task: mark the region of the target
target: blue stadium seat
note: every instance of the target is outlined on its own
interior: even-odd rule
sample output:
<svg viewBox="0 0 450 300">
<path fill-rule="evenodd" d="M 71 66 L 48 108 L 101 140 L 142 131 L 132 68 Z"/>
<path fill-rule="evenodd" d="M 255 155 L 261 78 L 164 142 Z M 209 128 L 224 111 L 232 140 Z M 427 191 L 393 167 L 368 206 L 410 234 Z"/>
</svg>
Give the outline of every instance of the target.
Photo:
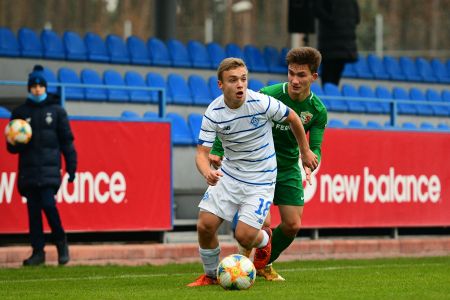
<svg viewBox="0 0 450 300">
<path fill-rule="evenodd" d="M 166 67 L 171 66 L 171 61 L 167 47 L 165 43 L 159 39 L 155 37 L 153 37 L 147 40 L 147 48 L 153 65 Z"/>
<path fill-rule="evenodd" d="M 366 111 L 366 107 L 364 102 L 353 100 L 347 98 L 346 101 L 348 105 L 348 108 L 350 112 L 359 113 L 365 113 Z M 347 83 L 342 85 L 342 95 L 345 97 L 360 98 L 360 96 L 358 92 L 354 86 L 350 84 Z"/>
<path fill-rule="evenodd" d="M 40 58 L 43 56 L 42 51 L 42 45 L 40 40 L 37 34 L 29 28 L 23 27 L 18 30 L 18 39 L 20 50 L 21 56 L 25 57 Z"/>
<path fill-rule="evenodd" d="M 283 47 L 280 52 L 280 64 L 286 67 L 287 69 L 287 66 L 286 57 L 288 53 L 291 49 L 292 48 L 284 47 Z"/>
<path fill-rule="evenodd" d="M 363 122 L 357 119 L 350 119 L 348 122 L 347 127 L 350 128 L 354 128 L 358 129 L 361 128 L 365 128 L 365 126 Z"/>
<path fill-rule="evenodd" d="M 187 83 L 181 75 L 172 73 L 167 76 L 167 93 L 171 96 L 173 105 L 174 104 L 192 105 L 193 103 L 191 92 Z"/>
<path fill-rule="evenodd" d="M 86 47 L 84 42 L 81 38 L 76 32 L 70 31 L 66 31 L 63 35 L 63 43 L 66 55 L 67 60 L 82 61 L 86 61 L 87 59 L 87 52 Z"/>
<path fill-rule="evenodd" d="M 342 73 L 342 77 L 349 78 L 356 78 L 357 76 L 357 74 L 355 70 L 355 64 L 357 63 L 346 63 L 344 66 L 343 72 Z"/>
<path fill-rule="evenodd" d="M 327 127 L 330 128 L 344 128 L 346 127 L 344 123 L 341 120 L 337 119 L 330 119 L 328 122 Z"/>
<path fill-rule="evenodd" d="M 211 60 L 207 49 L 206 46 L 198 41 L 192 40 L 190 40 L 187 44 L 187 50 L 193 67 L 196 68 L 208 69 L 212 68 Z"/>
<path fill-rule="evenodd" d="M 343 112 L 347 112 L 348 110 L 348 105 L 346 101 L 342 99 L 342 96 L 337 86 L 331 83 L 325 83 L 323 87 L 324 92 L 327 97 L 339 97 L 337 98 L 327 98 L 327 99 L 329 103 L 329 109 L 330 111 Z"/>
<path fill-rule="evenodd" d="M 382 60 L 377 56 L 373 54 L 368 54 L 367 59 L 367 61 L 369 68 L 371 72 L 374 76 L 374 78 L 382 80 L 387 80 L 389 79 L 389 75 L 386 71 L 385 67 Z"/>
<path fill-rule="evenodd" d="M 116 86 L 125 86 L 125 83 L 123 79 L 121 74 L 118 71 L 114 70 L 105 70 L 103 74 L 103 80 L 105 85 Z M 127 90 L 117 89 L 112 89 L 108 88 L 107 90 L 108 98 L 109 101 L 120 102 L 125 102 L 129 100 L 129 95 Z"/>
<path fill-rule="evenodd" d="M 159 117 L 158 113 L 150 111 L 146 111 L 143 115 L 143 118 L 148 119 L 158 119 Z"/>
<path fill-rule="evenodd" d="M 443 102 L 443 100 L 440 93 L 435 90 L 430 88 L 426 90 L 426 94 L 425 95 L 427 100 L 431 102 Z M 450 107 L 446 106 L 434 105 L 433 103 L 432 108 L 434 115 L 438 116 L 442 116 L 446 117 L 449 116 L 450 111 Z"/>
<path fill-rule="evenodd" d="M 200 76 L 195 74 L 191 74 L 188 79 L 188 83 L 193 100 L 194 105 L 209 105 L 213 99 L 210 92 L 209 88 L 205 80 Z"/>
<path fill-rule="evenodd" d="M 268 67 L 269 72 L 273 73 L 286 74 L 287 74 L 287 69 L 286 65 L 281 63 L 282 62 L 279 51 L 274 47 L 272 46 L 265 46 L 263 52 L 263 54 L 266 64 Z"/>
<path fill-rule="evenodd" d="M 441 95 L 442 100 L 445 102 L 450 103 L 450 90 L 442 90 Z"/>
<path fill-rule="evenodd" d="M 386 88 L 387 87 L 381 86 L 376 86 L 375 90 L 375 94 L 377 98 L 378 98 L 381 100 L 392 100 L 393 98 L 391 91 Z M 383 108 L 383 111 L 386 113 L 390 113 L 392 103 L 388 102 L 380 102 Z"/>
<path fill-rule="evenodd" d="M 215 75 L 208 77 L 208 84 L 212 97 L 213 100 L 222 95 L 222 91 L 218 86 L 218 80 L 216 76 Z"/>
<path fill-rule="evenodd" d="M 359 92 L 360 97 L 373 99 L 371 100 L 366 102 L 365 105 L 368 113 L 379 114 L 385 113 L 382 103 L 381 103 L 375 100 L 376 96 L 373 90 L 369 86 L 365 85 L 360 85 L 358 89 L 358 94 Z M 389 106 L 386 107 L 389 108 Z"/>
<path fill-rule="evenodd" d="M 81 82 L 85 84 L 96 85 L 104 85 L 102 80 L 97 72 L 91 69 L 83 69 L 80 74 Z M 107 93 L 105 88 L 91 88 L 87 87 L 89 88 L 85 88 L 85 92 L 86 100 L 95 101 L 106 101 L 107 99 Z"/>
<path fill-rule="evenodd" d="M 112 64 L 113 63 L 124 64 L 128 64 L 130 63 L 130 59 L 129 55 L 128 50 L 125 43 L 122 38 L 114 34 L 108 34 L 105 41 L 106 47 L 110 56 Z"/>
<path fill-rule="evenodd" d="M 225 50 L 222 46 L 215 42 L 211 42 L 206 45 L 206 47 L 211 60 L 212 66 L 216 70 L 219 66 L 221 61 L 225 58 L 226 58 L 226 54 Z"/>
<path fill-rule="evenodd" d="M 358 59 L 354 64 L 354 69 L 356 73 L 357 78 L 369 79 L 373 79 L 374 77 L 369 67 L 368 61 L 367 60 L 365 56 L 360 55 L 359 54 Z"/>
<path fill-rule="evenodd" d="M 16 57 L 20 56 L 19 44 L 14 34 L 9 28 L 5 27 L 0 27 L 0 56 L 5 56 Z"/>
<path fill-rule="evenodd" d="M 321 85 L 316 82 L 313 82 L 311 85 L 311 91 L 320 98 L 322 102 L 329 111 L 330 106 L 329 101 L 328 99 L 324 99 L 322 96 L 326 95 L 325 94 L 321 86 Z"/>
<path fill-rule="evenodd" d="M 63 67 L 58 70 L 58 78 L 60 83 L 77 84 L 81 84 L 81 81 L 77 74 L 74 70 L 67 67 Z M 66 87 L 65 90 L 65 95 L 67 99 L 76 100 L 81 100 L 85 98 L 84 89 L 80 87 Z"/>
<path fill-rule="evenodd" d="M 194 144 L 197 144 L 201 127 L 202 120 L 203 116 L 200 114 L 194 113 L 192 113 L 188 115 L 188 123 L 193 141 L 194 141 Z"/>
<path fill-rule="evenodd" d="M 448 131 L 450 131 L 450 126 L 444 123 L 440 123 L 437 125 L 437 129 Z"/>
<path fill-rule="evenodd" d="M 133 111 L 127 110 L 123 110 L 121 114 L 121 119 L 130 120 L 142 120 L 141 116 L 137 113 Z"/>
<path fill-rule="evenodd" d="M 399 59 L 399 63 L 407 80 L 410 81 L 414 81 L 423 82 L 424 78 L 419 74 L 415 63 L 410 57 L 402 56 Z"/>
<path fill-rule="evenodd" d="M 151 63 L 151 59 L 150 61 L 148 50 L 145 44 L 139 37 L 135 36 L 131 36 L 127 38 L 127 47 L 130 58 L 131 63 L 135 65 L 150 65 Z"/>
<path fill-rule="evenodd" d="M 427 116 L 431 116 L 434 114 L 433 111 L 432 106 L 427 104 L 414 104 L 417 110 L 417 114 L 420 115 Z M 411 100 L 422 101 L 427 101 L 425 94 L 419 89 L 414 87 L 409 90 L 409 96 Z"/>
<path fill-rule="evenodd" d="M 415 124 L 411 122 L 404 122 L 403 124 L 402 122 L 401 128 L 406 129 L 417 129 L 417 128 L 416 124 Z"/>
<path fill-rule="evenodd" d="M 432 123 L 428 122 L 421 122 L 420 125 L 420 129 L 433 130 L 435 129 L 435 127 Z"/>
<path fill-rule="evenodd" d="M 399 103 L 397 104 L 398 112 L 399 114 L 403 114 L 414 115 L 418 113 L 417 109 L 414 104 L 404 103 Z M 411 100 L 408 93 L 405 89 L 401 87 L 395 86 L 393 89 L 392 94 L 394 99 L 399 100 Z"/>
<path fill-rule="evenodd" d="M 390 78 L 394 80 L 402 81 L 406 81 L 406 77 L 401 67 L 400 66 L 399 61 L 395 58 L 391 56 L 384 56 L 383 59 L 383 63 L 387 73 L 388 73 Z"/>
<path fill-rule="evenodd" d="M 134 71 L 127 71 L 125 74 L 125 82 L 127 86 L 132 87 L 137 87 L 146 88 L 147 86 L 142 76 L 138 72 Z M 150 103 L 151 99 L 150 95 L 148 91 L 140 90 L 128 90 L 130 101 L 131 102 L 137 102 Z"/>
<path fill-rule="evenodd" d="M 422 78 L 422 80 L 426 82 L 435 83 L 439 82 L 438 78 L 434 75 L 434 71 L 432 69 L 429 61 L 421 57 L 417 57 L 419 58 L 416 58 L 416 68 L 418 72 L 418 73 Z"/>
<path fill-rule="evenodd" d="M 184 44 L 180 41 L 176 39 L 169 39 L 167 42 L 167 46 L 172 63 L 172 66 L 176 67 L 185 68 L 191 68 L 192 66 L 187 49 Z"/>
<path fill-rule="evenodd" d="M 248 88 L 254 91 L 258 91 L 264 87 L 264 83 L 258 79 L 254 78 L 250 78 L 248 82 Z"/>
<path fill-rule="evenodd" d="M 161 74 L 153 72 L 149 72 L 146 76 L 146 83 L 148 87 L 158 88 L 162 88 L 166 90 L 167 86 L 164 78 Z M 157 91 L 150 91 L 150 94 L 151 102 L 158 102 L 159 100 L 159 92 Z M 172 100 L 166 91 L 166 93 L 166 102 L 171 104 Z"/>
<path fill-rule="evenodd" d="M 171 131 L 172 143 L 175 145 L 193 145 L 194 143 L 192 137 L 191 132 L 184 118 L 180 115 L 172 112 L 167 114 L 167 118 L 172 121 L 171 122 Z"/>
<path fill-rule="evenodd" d="M 57 94 L 58 90 L 58 88 L 56 85 L 52 85 L 52 83 L 58 83 L 57 77 L 56 76 L 54 72 L 50 69 L 46 67 L 44 67 L 44 71 L 43 74 L 46 80 L 48 85 L 47 87 L 47 91 L 50 93 Z"/>
<path fill-rule="evenodd" d="M 266 73 L 269 71 L 267 65 L 261 52 L 260 49 L 255 46 L 251 45 L 246 45 L 243 50 L 245 61 L 247 66 L 251 72 L 259 72 Z"/>
<path fill-rule="evenodd" d="M 368 120 L 366 126 L 367 128 L 376 129 L 381 129 L 384 127 L 381 124 L 373 120 Z"/>
<path fill-rule="evenodd" d="M 267 81 L 267 86 L 275 85 L 276 84 L 282 83 L 282 81 L 274 79 L 271 79 Z"/>
<path fill-rule="evenodd" d="M 450 72 L 448 71 L 447 70 L 445 66 L 439 59 L 435 58 L 433 58 L 430 63 L 435 76 L 438 78 L 439 82 L 444 83 L 450 83 Z"/>
<path fill-rule="evenodd" d="M 0 118 L 5 118 L 9 119 L 11 115 L 11 112 L 7 109 L 4 107 L 0 106 Z"/>
<path fill-rule="evenodd" d="M 245 60 L 244 55 L 242 50 L 237 44 L 233 43 L 230 43 L 225 46 L 225 50 L 227 55 L 227 57 L 234 57 L 239 58 Z"/>
<path fill-rule="evenodd" d="M 41 31 L 41 41 L 43 49 L 43 56 L 44 58 L 61 60 L 65 59 L 65 52 L 62 40 L 54 31 L 48 29 Z"/>
<path fill-rule="evenodd" d="M 87 34 L 86 32 L 84 39 L 87 51 L 87 58 L 89 61 L 100 62 L 109 62 L 110 60 L 110 56 L 106 47 L 104 40 L 97 34 L 92 32 L 88 32 Z"/>
</svg>

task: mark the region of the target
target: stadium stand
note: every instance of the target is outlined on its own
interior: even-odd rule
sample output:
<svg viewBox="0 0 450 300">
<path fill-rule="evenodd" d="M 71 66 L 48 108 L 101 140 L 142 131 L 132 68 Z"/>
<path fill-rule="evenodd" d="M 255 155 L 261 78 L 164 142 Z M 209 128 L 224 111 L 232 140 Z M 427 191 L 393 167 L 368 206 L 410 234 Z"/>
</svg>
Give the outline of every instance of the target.
<svg viewBox="0 0 450 300">
<path fill-rule="evenodd" d="M 38 58 L 42 58 L 42 45 L 40 40 L 37 34 L 29 28 L 23 27 L 18 30 L 18 39 L 20 50 L 20 52 L 23 57 Z"/>
<path fill-rule="evenodd" d="M 414 87 L 409 90 L 409 96 L 411 100 L 426 102 L 427 100 L 425 94 L 419 89 Z M 419 104 L 414 104 L 416 107 L 418 115 L 432 116 L 434 114 L 433 110 L 432 105 L 425 104 L 421 104 L 417 103 Z"/>
<path fill-rule="evenodd" d="M 209 54 L 213 69 L 217 69 L 221 61 L 226 57 L 227 57 L 225 50 L 222 46 L 215 42 L 211 42 L 206 45 L 207 50 Z"/>
<path fill-rule="evenodd" d="M 143 88 L 147 87 L 147 86 L 141 74 L 135 71 L 127 71 L 125 74 L 125 82 L 127 86 L 132 87 L 139 87 Z M 151 99 L 149 92 L 144 90 L 128 90 L 129 94 L 130 102 L 135 102 L 150 103 Z"/>
<path fill-rule="evenodd" d="M 245 60 L 243 51 L 242 50 L 240 46 L 234 43 L 228 43 L 225 47 L 225 49 L 227 57 L 234 57 L 239 58 Z"/>
<path fill-rule="evenodd" d="M 162 88 L 166 89 L 166 84 L 164 79 L 162 75 L 158 73 L 154 72 L 148 72 L 146 76 L 146 83 L 148 87 L 158 88 Z M 151 102 L 156 103 L 159 99 L 159 95 L 157 91 L 150 91 L 150 96 Z M 172 98 L 171 98 L 166 91 L 167 104 L 168 103 L 172 102 Z"/>
<path fill-rule="evenodd" d="M 168 113 L 167 116 L 168 119 L 171 120 L 172 126 L 172 141 L 174 145 L 182 145 L 189 146 L 193 145 L 193 141 L 192 137 L 191 132 L 184 118 L 180 115 L 176 113 Z"/>
<path fill-rule="evenodd" d="M 87 51 L 87 58 L 89 61 L 98 62 L 108 62 L 110 61 L 110 57 L 104 41 L 103 40 L 98 34 L 92 32 L 88 32 L 87 34 L 86 32 L 84 39 Z"/>
<path fill-rule="evenodd" d="M 439 59 L 435 58 L 432 58 L 430 64 L 432 69 L 437 78 L 438 78 L 439 82 L 444 83 L 450 83 L 450 71 L 447 70 L 445 66 Z"/>
<path fill-rule="evenodd" d="M 87 59 L 87 50 L 84 42 L 80 36 L 75 32 L 71 31 L 66 31 L 63 35 L 63 43 L 66 55 L 67 60 L 82 61 L 86 61 Z"/>
<path fill-rule="evenodd" d="M 54 31 L 48 29 L 41 31 L 41 41 L 43 49 L 43 57 L 49 59 L 63 60 L 66 58 L 65 53 L 65 51 L 62 40 Z"/>
<path fill-rule="evenodd" d="M 246 45 L 243 50 L 245 61 L 248 67 L 251 72 L 258 72 L 267 73 L 269 70 L 265 61 L 263 55 L 260 50 L 256 46 L 250 45 Z"/>
<path fill-rule="evenodd" d="M 191 133 L 192 138 L 194 142 L 194 144 L 197 144 L 197 142 L 200 131 L 202 119 L 202 115 L 200 114 L 194 113 L 190 113 L 187 119 L 188 123 Z"/>
<path fill-rule="evenodd" d="M 96 85 L 103 85 L 103 82 L 97 72 L 91 69 L 83 69 L 80 74 L 81 82 L 85 84 Z M 85 90 L 86 100 L 95 101 L 106 101 L 108 98 L 108 96 L 105 88 L 86 88 Z"/>
<path fill-rule="evenodd" d="M 271 46 L 265 46 L 263 52 L 264 58 L 266 62 L 269 72 L 274 73 L 286 74 L 287 73 L 287 69 L 286 65 L 281 62 L 285 59 L 280 57 L 280 53 L 279 52 L 275 47 Z"/>
<path fill-rule="evenodd" d="M 5 118 L 10 118 L 11 112 L 9 110 L 2 106 L 0 106 L 0 117 Z"/>
<path fill-rule="evenodd" d="M 332 128 L 344 128 L 345 126 L 344 122 L 338 119 L 330 119 L 328 122 L 328 123 L 327 127 Z"/>
<path fill-rule="evenodd" d="M 374 54 L 369 54 L 367 57 L 367 61 L 369 69 L 376 79 L 384 80 L 388 80 L 390 78 L 389 75 L 386 70 L 382 60 L 379 57 Z"/>
<path fill-rule="evenodd" d="M 361 56 L 358 56 L 358 60 L 354 63 L 354 68 L 356 75 L 356 77 L 364 79 L 373 79 L 374 77 L 369 67 L 369 65 L 365 57 Z"/>
<path fill-rule="evenodd" d="M 105 85 L 118 86 L 125 86 L 125 83 L 120 73 L 114 70 L 105 70 L 103 74 L 103 81 Z M 107 89 L 108 100 L 110 101 L 119 102 L 125 102 L 129 100 L 128 90 L 118 89 Z"/>
<path fill-rule="evenodd" d="M 147 111 L 143 114 L 143 118 L 148 119 L 155 119 L 159 118 L 158 113 L 150 111 Z"/>
<path fill-rule="evenodd" d="M 132 120 L 140 120 L 142 119 L 140 115 L 137 113 L 133 111 L 127 110 L 123 110 L 121 114 L 121 119 Z"/>
<path fill-rule="evenodd" d="M 366 100 L 368 101 L 364 103 L 366 107 L 368 113 L 377 114 L 381 114 L 385 112 L 383 108 L 382 102 L 381 104 L 380 102 L 373 100 L 377 97 L 376 96 L 372 88 L 367 85 L 360 85 L 358 89 L 358 93 L 360 97 L 373 99 L 371 100 L 373 101 Z"/>
<path fill-rule="evenodd" d="M 347 128 L 351 128 L 356 129 L 365 128 L 365 126 L 363 122 L 357 119 L 351 119 L 348 121 Z"/>
<path fill-rule="evenodd" d="M 167 48 L 172 62 L 172 66 L 177 67 L 186 68 L 188 68 L 192 67 L 192 63 L 191 63 L 187 49 L 183 43 L 178 40 L 174 39 L 169 39 L 167 42 Z"/>
<path fill-rule="evenodd" d="M 413 130 L 417 129 L 417 127 L 414 123 L 410 122 L 406 122 L 402 123 L 401 127 L 404 129 L 413 129 Z"/>
<path fill-rule="evenodd" d="M 193 100 L 193 104 L 196 105 L 209 105 L 209 104 L 212 100 L 212 98 L 211 93 L 207 84 L 205 80 L 199 75 L 193 74 L 191 75 L 190 75 L 188 79 L 188 83 Z"/>
<path fill-rule="evenodd" d="M 390 79 L 402 81 L 406 81 L 406 77 L 401 68 L 399 63 L 397 59 L 391 56 L 383 56 L 383 61 L 386 71 L 389 75 Z"/>
<path fill-rule="evenodd" d="M 206 47 L 206 46 L 198 41 L 197 41 L 192 40 L 187 43 L 187 50 L 191 61 L 194 68 L 209 69 L 212 67 L 210 56 Z"/>
<path fill-rule="evenodd" d="M 398 109 L 398 113 L 403 115 L 407 114 L 414 115 L 418 113 L 416 106 L 414 104 L 404 103 L 398 103 L 397 107 Z M 404 88 L 397 86 L 395 86 L 392 91 L 393 98 L 397 100 L 411 100 L 409 97 L 408 93 Z"/>
<path fill-rule="evenodd" d="M 221 89 L 219 88 L 217 83 L 218 81 L 217 77 L 215 76 L 210 76 L 208 79 L 208 86 L 209 86 L 212 97 L 214 99 L 220 96 L 222 93 Z"/>
<path fill-rule="evenodd" d="M 58 91 L 58 87 L 53 83 L 58 83 L 58 81 L 55 74 L 50 68 L 44 67 L 44 76 L 47 81 L 48 86 L 47 87 L 47 91 L 50 93 L 57 93 Z"/>
<path fill-rule="evenodd" d="M 265 86 L 263 82 L 258 79 L 254 78 L 250 78 L 248 82 L 248 88 L 255 91 L 259 91 L 261 89 Z"/>
<path fill-rule="evenodd" d="M 374 129 L 381 129 L 384 127 L 381 124 L 373 120 L 368 120 L 366 126 L 367 128 Z"/>
<path fill-rule="evenodd" d="M 128 51 L 124 41 L 118 36 L 114 34 L 109 34 L 106 38 L 105 42 L 110 58 L 111 63 L 123 64 L 127 64 L 130 63 L 130 59 Z"/>
<path fill-rule="evenodd" d="M 346 99 L 348 106 L 350 112 L 357 113 L 364 113 L 366 112 L 366 108 L 365 103 L 360 101 L 352 100 Z M 354 86 L 350 84 L 343 84 L 342 89 L 342 94 L 344 97 L 348 97 L 359 98 L 360 96 L 358 92 Z"/>
<path fill-rule="evenodd" d="M 127 47 L 130 58 L 131 63 L 137 65 L 151 65 L 151 59 L 150 61 L 148 50 L 145 44 L 139 37 L 135 36 L 131 36 L 127 38 Z"/>
<path fill-rule="evenodd" d="M 422 129 L 430 130 L 434 130 L 435 128 L 435 127 L 432 123 L 428 122 L 421 122 L 420 127 Z"/>
<path fill-rule="evenodd" d="M 422 77 L 418 72 L 418 71 L 414 62 L 411 58 L 405 56 L 401 56 L 399 59 L 399 63 L 407 80 L 412 81 L 416 81 L 420 82 L 426 80 L 426 78 L 422 78 Z"/>
<path fill-rule="evenodd" d="M 58 79 L 60 83 L 77 84 L 81 84 L 81 81 L 76 72 L 72 69 L 65 67 L 63 67 L 58 70 Z M 81 100 L 85 99 L 84 89 L 80 87 L 66 87 L 65 90 L 65 95 L 67 99 L 74 100 Z"/>
<path fill-rule="evenodd" d="M 327 108 L 331 111 L 340 112 L 346 112 L 350 109 L 348 109 L 348 105 L 346 101 L 342 99 L 342 95 L 338 87 L 335 85 L 331 83 L 326 83 L 323 87 L 324 92 L 328 99 L 327 98 L 329 105 Z"/>
<path fill-rule="evenodd" d="M 171 103 L 178 104 L 189 105 L 193 104 L 193 101 L 190 89 L 183 77 L 180 74 L 170 73 L 167 78 L 167 93 L 172 99 Z"/>
<path fill-rule="evenodd" d="M 430 64 L 428 61 L 421 57 L 417 57 L 419 58 L 416 58 L 416 66 L 419 74 L 425 82 L 435 83 L 439 82 L 438 78 L 435 76 Z"/>
<path fill-rule="evenodd" d="M 4 27 L 0 27 L 0 55 L 3 56 L 17 57 L 20 56 L 19 44 L 13 32 L 8 28 Z"/>
<path fill-rule="evenodd" d="M 147 47 L 151 58 L 152 64 L 156 66 L 163 66 L 167 67 L 172 65 L 171 62 L 169 52 L 165 43 L 159 39 L 155 37 L 153 37 L 147 40 Z"/>
</svg>

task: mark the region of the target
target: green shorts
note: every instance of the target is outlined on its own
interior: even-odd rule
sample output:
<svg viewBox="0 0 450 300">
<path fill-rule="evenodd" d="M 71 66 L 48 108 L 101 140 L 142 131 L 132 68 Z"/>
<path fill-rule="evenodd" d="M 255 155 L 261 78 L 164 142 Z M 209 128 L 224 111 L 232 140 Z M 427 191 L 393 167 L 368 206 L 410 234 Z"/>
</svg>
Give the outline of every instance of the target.
<svg viewBox="0 0 450 300">
<path fill-rule="evenodd" d="M 300 170 L 295 168 L 290 169 L 285 171 L 278 171 L 277 180 L 275 187 L 275 192 L 273 204 L 277 205 L 281 205 L 304 206 L 304 192 Z"/>
</svg>

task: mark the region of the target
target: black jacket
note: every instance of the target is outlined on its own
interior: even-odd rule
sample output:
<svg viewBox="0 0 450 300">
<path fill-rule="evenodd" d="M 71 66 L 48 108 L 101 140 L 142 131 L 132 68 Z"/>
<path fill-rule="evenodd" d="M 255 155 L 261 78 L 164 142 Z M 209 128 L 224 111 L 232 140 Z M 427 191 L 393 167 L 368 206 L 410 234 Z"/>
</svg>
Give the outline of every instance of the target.
<svg viewBox="0 0 450 300">
<path fill-rule="evenodd" d="M 324 60 L 343 60 L 347 62 L 357 61 L 356 28 L 360 21 L 360 16 L 358 4 L 356 0 L 315 0 L 315 16 L 319 19 L 318 42 L 318 47 Z"/>
<path fill-rule="evenodd" d="M 7 142 L 7 148 L 10 153 L 19 153 L 19 174 L 18 183 L 19 191 L 23 196 L 30 188 L 41 187 L 54 187 L 56 193 L 61 183 L 61 153 L 64 155 L 67 173 L 74 174 L 76 170 L 77 162 L 77 155 L 73 143 L 73 136 L 66 111 L 60 105 L 58 99 L 54 95 L 48 94 L 47 98 L 38 104 L 27 98 L 25 103 L 14 109 L 11 115 L 11 119 L 22 119 L 26 120 L 30 123 L 32 130 L 32 137 L 29 143 L 24 145 L 17 144 L 14 146 Z"/>
</svg>

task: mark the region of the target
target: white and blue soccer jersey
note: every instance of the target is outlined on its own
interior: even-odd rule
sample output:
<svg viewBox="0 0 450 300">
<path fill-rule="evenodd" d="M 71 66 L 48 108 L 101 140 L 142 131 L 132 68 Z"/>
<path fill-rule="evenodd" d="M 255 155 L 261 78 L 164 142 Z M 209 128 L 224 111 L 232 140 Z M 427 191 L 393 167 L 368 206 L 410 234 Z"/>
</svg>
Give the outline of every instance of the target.
<svg viewBox="0 0 450 300">
<path fill-rule="evenodd" d="M 272 185 L 276 182 L 277 168 L 276 157 L 272 135 L 272 121 L 283 122 L 289 114 L 289 108 L 275 98 L 247 89 L 246 99 L 242 106 L 236 109 L 231 109 L 225 104 L 223 95 L 215 99 L 208 107 L 203 117 L 198 144 L 211 148 L 217 135 L 222 142 L 224 150 L 224 157 L 221 169 L 224 174 L 244 183 L 255 185 Z"/>
</svg>

